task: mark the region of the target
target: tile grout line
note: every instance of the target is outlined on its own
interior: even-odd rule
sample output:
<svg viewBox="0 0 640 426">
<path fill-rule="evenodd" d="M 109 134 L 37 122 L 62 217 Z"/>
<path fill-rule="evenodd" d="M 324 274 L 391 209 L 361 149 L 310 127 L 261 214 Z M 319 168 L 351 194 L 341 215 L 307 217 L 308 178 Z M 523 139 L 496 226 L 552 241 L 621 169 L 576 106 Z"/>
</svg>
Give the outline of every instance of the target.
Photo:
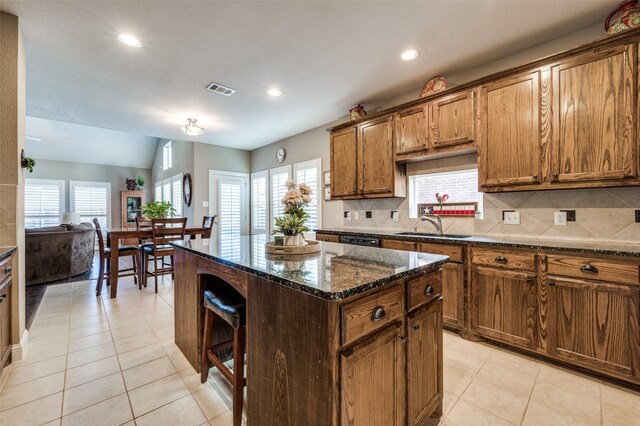
<svg viewBox="0 0 640 426">
<path fill-rule="evenodd" d="M 538 369 L 534 381 L 528 396 L 527 403 L 520 422 L 519 424 L 522 425 L 526 416 L 531 400 L 532 395 L 539 377 L 541 369 L 539 367 Z"/>
</svg>

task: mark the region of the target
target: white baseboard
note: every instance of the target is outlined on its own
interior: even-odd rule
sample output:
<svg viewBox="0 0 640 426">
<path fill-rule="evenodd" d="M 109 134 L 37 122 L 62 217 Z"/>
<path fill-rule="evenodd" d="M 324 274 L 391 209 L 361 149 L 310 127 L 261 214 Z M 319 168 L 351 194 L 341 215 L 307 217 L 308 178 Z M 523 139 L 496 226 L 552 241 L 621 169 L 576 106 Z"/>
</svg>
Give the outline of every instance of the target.
<svg viewBox="0 0 640 426">
<path fill-rule="evenodd" d="M 12 362 L 23 360 L 26 354 L 28 346 L 29 338 L 29 334 L 28 330 L 25 330 L 19 343 L 12 345 L 12 352 L 11 356 Z"/>
</svg>

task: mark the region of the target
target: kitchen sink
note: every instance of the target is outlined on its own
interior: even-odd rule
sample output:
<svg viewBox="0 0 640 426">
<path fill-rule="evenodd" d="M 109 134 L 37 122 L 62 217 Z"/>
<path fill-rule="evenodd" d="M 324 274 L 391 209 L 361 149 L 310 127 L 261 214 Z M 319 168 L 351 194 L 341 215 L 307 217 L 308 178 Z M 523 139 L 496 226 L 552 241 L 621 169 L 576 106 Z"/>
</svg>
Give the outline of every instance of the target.
<svg viewBox="0 0 640 426">
<path fill-rule="evenodd" d="M 436 233 L 432 233 L 412 232 L 408 231 L 406 232 L 400 232 L 393 234 L 395 235 L 408 236 L 425 237 L 448 238 L 453 238 L 458 239 L 469 238 L 471 235 L 465 235 L 447 234 L 441 235 Z"/>
</svg>

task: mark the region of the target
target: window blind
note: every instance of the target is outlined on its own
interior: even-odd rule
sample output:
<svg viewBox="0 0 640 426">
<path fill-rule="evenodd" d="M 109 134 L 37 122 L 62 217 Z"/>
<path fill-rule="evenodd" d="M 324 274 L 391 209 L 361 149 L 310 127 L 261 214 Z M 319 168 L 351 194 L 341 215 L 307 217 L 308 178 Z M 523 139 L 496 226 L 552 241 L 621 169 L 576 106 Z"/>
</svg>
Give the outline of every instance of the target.
<svg viewBox="0 0 640 426">
<path fill-rule="evenodd" d="M 228 258 L 239 259 L 241 255 L 240 239 L 236 238 L 224 238 L 231 236 L 237 236 L 241 235 L 242 227 L 242 183 L 238 182 L 221 180 L 219 183 L 219 211 L 220 219 L 218 223 L 220 228 L 221 244 L 221 251 L 222 255 Z"/>
<path fill-rule="evenodd" d="M 251 231 L 253 234 L 262 233 L 266 233 L 268 228 L 268 192 L 267 171 L 253 173 L 251 177 Z"/>
<path fill-rule="evenodd" d="M 70 203 L 70 209 L 80 215 L 82 222 L 92 222 L 93 218 L 97 218 L 102 228 L 105 229 L 109 227 L 109 220 L 108 218 L 111 194 L 110 193 L 110 184 L 101 182 L 78 182 L 70 181 L 70 188 L 71 194 Z"/>
<path fill-rule="evenodd" d="M 60 224 L 60 218 L 62 211 L 62 205 L 64 197 L 63 190 L 64 181 L 48 180 L 35 180 L 27 179 L 25 183 L 24 204 L 25 202 L 25 227 L 30 228 L 50 226 L 54 226 Z"/>
<path fill-rule="evenodd" d="M 273 226 L 274 219 L 283 215 L 284 211 L 284 207 L 281 202 L 287 190 L 285 185 L 290 176 L 290 167 L 271 169 L 271 223 Z"/>
<path fill-rule="evenodd" d="M 171 190 L 171 201 L 173 206 L 176 210 L 176 217 L 183 217 L 183 205 L 182 182 L 182 174 L 172 177 Z"/>
<path fill-rule="evenodd" d="M 320 224 L 319 198 L 321 197 L 320 172 L 321 169 L 320 160 L 318 159 L 294 165 L 294 170 L 296 182 L 299 184 L 304 183 L 312 189 L 312 199 L 311 201 L 305 210 L 309 215 L 309 219 L 306 224 L 311 230 L 319 228 Z"/>
<path fill-rule="evenodd" d="M 162 184 L 160 183 L 156 183 L 155 187 L 154 200 L 157 201 L 162 201 Z"/>
</svg>

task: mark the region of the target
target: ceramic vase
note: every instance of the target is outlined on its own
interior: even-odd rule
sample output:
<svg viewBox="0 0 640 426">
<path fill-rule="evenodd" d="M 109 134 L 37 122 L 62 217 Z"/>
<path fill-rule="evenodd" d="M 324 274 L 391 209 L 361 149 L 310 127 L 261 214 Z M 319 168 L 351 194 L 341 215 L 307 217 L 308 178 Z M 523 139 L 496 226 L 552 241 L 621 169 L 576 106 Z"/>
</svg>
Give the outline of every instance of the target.
<svg viewBox="0 0 640 426">
<path fill-rule="evenodd" d="M 297 234 L 293 236 L 284 236 L 284 246 L 304 246 L 305 244 L 305 240 L 303 235 L 301 234 Z"/>
</svg>

